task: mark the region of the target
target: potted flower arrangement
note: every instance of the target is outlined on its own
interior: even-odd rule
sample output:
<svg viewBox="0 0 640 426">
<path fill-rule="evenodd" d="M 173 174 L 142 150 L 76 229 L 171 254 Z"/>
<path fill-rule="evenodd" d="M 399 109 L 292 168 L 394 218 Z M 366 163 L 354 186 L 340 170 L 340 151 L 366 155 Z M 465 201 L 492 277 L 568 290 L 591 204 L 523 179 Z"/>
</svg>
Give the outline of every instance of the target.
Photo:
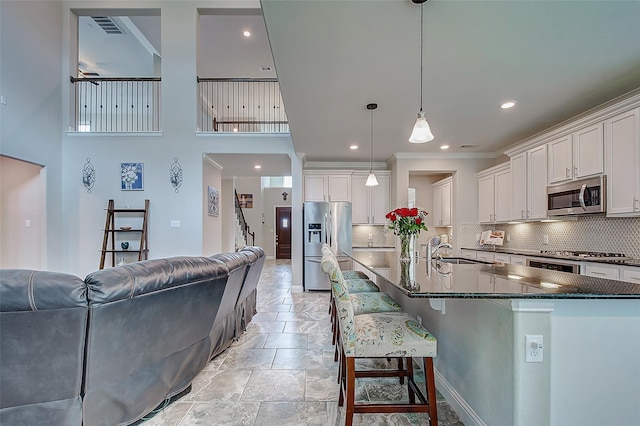
<svg viewBox="0 0 640 426">
<path fill-rule="evenodd" d="M 410 246 L 411 238 L 419 235 L 420 231 L 428 229 L 425 223 L 427 212 L 416 208 L 404 208 L 398 208 L 386 214 L 387 224 L 387 228 L 393 231 L 394 235 L 399 235 L 401 242 L 400 261 L 410 261 Z"/>
</svg>

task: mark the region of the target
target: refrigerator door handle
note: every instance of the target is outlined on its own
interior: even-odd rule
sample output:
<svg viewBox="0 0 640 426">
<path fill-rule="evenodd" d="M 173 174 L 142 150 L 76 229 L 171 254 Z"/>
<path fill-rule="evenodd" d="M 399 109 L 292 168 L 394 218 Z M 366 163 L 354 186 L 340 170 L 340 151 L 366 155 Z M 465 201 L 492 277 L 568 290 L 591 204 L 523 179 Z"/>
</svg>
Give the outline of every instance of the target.
<svg viewBox="0 0 640 426">
<path fill-rule="evenodd" d="M 333 249 L 332 237 L 333 231 L 333 226 L 332 228 L 333 223 L 332 214 L 330 210 L 328 213 L 327 229 L 329 230 L 327 232 L 329 240 L 328 245 Z"/>
</svg>

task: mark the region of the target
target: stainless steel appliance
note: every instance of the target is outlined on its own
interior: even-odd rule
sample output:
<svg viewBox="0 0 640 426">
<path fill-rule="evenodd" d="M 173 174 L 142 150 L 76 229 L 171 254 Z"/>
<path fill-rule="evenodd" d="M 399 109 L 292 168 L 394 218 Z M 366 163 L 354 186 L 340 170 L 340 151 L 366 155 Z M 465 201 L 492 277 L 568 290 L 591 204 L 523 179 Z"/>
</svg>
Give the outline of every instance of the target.
<svg viewBox="0 0 640 426">
<path fill-rule="evenodd" d="M 606 176 L 603 175 L 598 177 L 570 182 L 559 185 L 547 187 L 547 216 L 588 214 L 595 213 L 602 213 L 606 212 Z"/>
<path fill-rule="evenodd" d="M 532 267 L 557 271 L 573 273 L 578 274 L 580 273 L 580 266 L 577 264 L 564 262 L 560 261 L 546 260 L 537 260 L 527 259 L 526 265 Z"/>
<path fill-rule="evenodd" d="M 351 259 L 342 253 L 351 253 L 352 248 L 352 207 L 350 202 L 305 202 L 303 206 L 303 255 L 304 259 L 303 268 L 303 286 L 305 290 L 331 290 L 330 282 L 327 276 L 321 269 L 320 263 L 322 255 L 321 250 L 324 243 L 329 246 L 339 262 L 342 269 L 351 269 Z"/>
</svg>

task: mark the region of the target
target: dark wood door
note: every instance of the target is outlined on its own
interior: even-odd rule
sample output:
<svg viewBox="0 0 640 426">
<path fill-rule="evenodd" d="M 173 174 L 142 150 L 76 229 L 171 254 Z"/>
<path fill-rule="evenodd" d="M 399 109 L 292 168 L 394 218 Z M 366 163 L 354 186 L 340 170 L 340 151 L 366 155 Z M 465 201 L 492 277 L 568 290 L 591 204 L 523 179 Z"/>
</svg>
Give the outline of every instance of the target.
<svg viewBox="0 0 640 426">
<path fill-rule="evenodd" d="M 276 207 L 276 259 L 291 259 L 291 207 Z"/>
</svg>

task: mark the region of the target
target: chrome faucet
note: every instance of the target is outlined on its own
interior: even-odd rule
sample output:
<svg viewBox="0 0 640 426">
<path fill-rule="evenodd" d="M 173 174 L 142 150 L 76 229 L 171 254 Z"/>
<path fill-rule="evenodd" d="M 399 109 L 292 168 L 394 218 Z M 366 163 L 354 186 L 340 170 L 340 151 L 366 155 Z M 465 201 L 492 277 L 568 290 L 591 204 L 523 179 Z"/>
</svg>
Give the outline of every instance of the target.
<svg viewBox="0 0 640 426">
<path fill-rule="evenodd" d="M 432 261 L 437 253 L 438 257 L 436 259 L 441 257 L 438 252 L 441 248 L 453 248 L 452 244 L 446 243 L 441 243 L 440 236 L 434 235 L 428 240 L 427 245 L 426 255 L 427 265 L 427 273 L 429 277 L 431 275 L 432 267 Z M 435 247 L 432 245 L 435 244 Z"/>
</svg>

